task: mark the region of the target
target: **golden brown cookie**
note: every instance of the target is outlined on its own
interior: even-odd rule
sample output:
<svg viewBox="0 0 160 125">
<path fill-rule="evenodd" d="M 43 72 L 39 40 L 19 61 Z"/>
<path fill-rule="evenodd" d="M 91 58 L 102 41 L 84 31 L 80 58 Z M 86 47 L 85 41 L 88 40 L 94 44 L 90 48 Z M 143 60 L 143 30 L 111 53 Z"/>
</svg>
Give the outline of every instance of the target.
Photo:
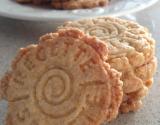
<svg viewBox="0 0 160 125">
<path fill-rule="evenodd" d="M 91 8 L 100 6 L 104 6 L 108 4 L 109 2 L 109 0 L 94 0 L 96 1 L 92 0 L 17 0 L 17 2 L 22 3 L 29 3 L 38 4 L 42 5 L 47 3 L 51 5 L 53 8 L 58 9 L 72 9 L 87 8 Z"/>
<path fill-rule="evenodd" d="M 66 28 L 73 27 L 78 28 L 85 32 L 87 34 L 93 36 L 95 36 L 104 41 L 107 43 L 109 50 L 109 56 L 107 60 L 105 61 L 110 64 L 112 68 L 114 68 L 119 71 L 122 72 L 122 79 L 124 83 L 124 88 L 123 86 L 124 94 L 127 95 L 131 93 L 138 93 L 140 89 L 141 90 L 145 91 L 143 97 L 147 93 L 148 89 L 148 85 L 146 85 L 146 83 L 150 83 L 151 84 L 153 82 L 145 82 L 152 78 L 156 68 L 156 58 L 154 57 L 155 49 L 155 42 L 146 28 L 134 22 L 112 17 L 98 17 L 100 18 L 86 19 L 81 20 L 77 21 L 69 22 L 58 28 Z M 134 106 L 129 106 L 129 104 L 133 105 L 135 100 L 135 106 L 133 107 L 140 107 L 136 100 L 130 97 L 131 98 L 127 98 L 128 101 L 133 100 L 131 101 L 133 102 L 128 104 L 127 111 L 133 111 L 136 109 L 134 108 L 130 108 Z M 139 99 L 138 102 L 142 99 L 139 96 L 139 94 L 136 94 Z M 126 98 L 124 103 L 126 104 Z M 123 109 L 122 106 L 121 109 Z"/>
<path fill-rule="evenodd" d="M 106 6 L 104 5 L 108 4 L 109 1 L 107 0 L 61 0 L 63 1 L 59 0 L 54 0 L 51 5 L 54 7 L 52 8 L 61 9 L 71 9 L 86 8 L 91 8 L 101 6 Z"/>
<path fill-rule="evenodd" d="M 96 38 L 87 36 L 78 30 L 72 29 L 61 30 L 56 33 L 50 33 L 40 38 L 40 43 L 37 45 L 31 45 L 20 50 L 12 65 L 12 69 L 1 81 L 2 97 L 8 101 L 8 110 L 6 122 L 6 125 L 70 125 L 100 125 L 102 122 L 111 120 L 117 116 L 119 107 L 122 100 L 123 93 L 122 88 L 122 83 L 120 80 L 120 73 L 110 68 L 110 66 L 105 61 L 108 52 L 105 44 Z"/>
<path fill-rule="evenodd" d="M 31 3 L 33 1 L 31 0 L 16 0 L 17 2 L 22 3 Z"/>
<path fill-rule="evenodd" d="M 22 3 L 29 3 L 38 4 L 42 4 L 51 2 L 51 0 L 17 0 L 17 2 Z"/>
</svg>

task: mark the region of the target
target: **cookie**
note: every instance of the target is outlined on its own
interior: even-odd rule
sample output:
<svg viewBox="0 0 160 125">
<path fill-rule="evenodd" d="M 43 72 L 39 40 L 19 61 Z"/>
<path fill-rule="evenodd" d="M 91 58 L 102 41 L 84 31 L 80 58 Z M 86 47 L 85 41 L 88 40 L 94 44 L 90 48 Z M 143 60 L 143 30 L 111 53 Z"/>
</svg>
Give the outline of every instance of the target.
<svg viewBox="0 0 160 125">
<path fill-rule="evenodd" d="M 31 0 L 16 0 L 17 2 L 22 3 L 31 3 L 33 1 Z"/>
<path fill-rule="evenodd" d="M 153 76 L 156 70 L 157 66 L 157 59 L 154 57 L 152 60 L 145 64 L 137 68 L 135 68 L 134 72 L 130 73 L 128 72 L 124 74 L 123 74 L 122 78 L 124 83 L 123 89 L 126 94 L 125 95 L 123 99 L 123 102 L 120 108 L 120 110 L 122 113 L 126 113 L 130 111 L 137 111 L 141 106 L 142 108 L 142 100 L 148 93 L 149 88 L 150 88 L 153 83 Z M 135 81 L 139 80 L 136 78 L 140 78 L 143 82 L 140 84 L 137 82 Z M 133 85 L 132 83 L 134 83 L 134 87 Z M 129 81 L 131 82 L 128 82 Z"/>
<path fill-rule="evenodd" d="M 114 68 L 120 72 L 122 72 L 122 79 L 124 83 L 123 89 L 126 96 L 131 93 L 138 93 L 139 90 L 144 90 L 148 89 L 148 85 L 146 85 L 146 81 L 152 78 L 154 74 L 156 66 L 155 47 L 155 42 L 146 28 L 134 22 L 122 19 L 110 17 L 98 17 L 100 18 L 86 19 L 81 20 L 77 21 L 69 22 L 58 28 L 64 28 L 74 27 L 78 28 L 82 30 L 87 34 L 93 36 L 95 36 L 100 39 L 106 42 L 108 46 L 109 50 L 109 54 L 108 59 L 105 61 L 110 64 L 112 68 Z M 132 106 L 134 101 L 136 103 L 134 107 L 140 107 L 136 100 L 130 97 L 127 102 L 131 100 L 132 100 Z M 128 104 L 127 111 L 134 111 L 134 109 L 129 107 L 133 107 Z M 138 102 L 140 102 L 142 98 L 138 97 L 136 98 L 139 98 Z M 146 65 L 144 64 L 149 64 L 150 66 Z M 126 104 L 126 98 L 124 103 Z M 152 81 L 151 83 L 150 81 L 150 87 L 151 85 Z"/>
<path fill-rule="evenodd" d="M 17 0 L 17 2 L 22 3 L 31 3 L 38 4 L 42 4 L 47 3 L 52 1 L 50 0 Z"/>
<path fill-rule="evenodd" d="M 137 76 L 142 79 L 145 83 L 145 86 L 149 87 L 153 84 L 149 84 L 152 83 L 149 79 L 152 79 L 153 76 L 156 71 L 157 67 L 157 58 L 154 57 L 152 60 L 145 64 L 141 66 L 136 68 L 135 71 L 136 76 Z"/>
<path fill-rule="evenodd" d="M 72 29 L 65 30 L 61 30 L 56 33 L 52 33 L 42 36 L 38 45 L 31 45 L 21 49 L 12 64 L 12 70 L 1 80 L 1 84 L 3 92 L 2 97 L 8 101 L 8 110 L 6 122 L 6 125 L 46 125 L 100 125 L 102 122 L 111 120 L 117 116 L 119 107 L 122 100 L 123 92 L 122 87 L 122 83 L 120 80 L 120 73 L 115 70 L 110 68 L 109 64 L 105 62 L 108 53 L 107 46 L 102 41 L 98 40 L 94 37 L 87 36 L 78 30 Z"/>
<path fill-rule="evenodd" d="M 63 0 L 65 1 L 58 0 L 54 0 L 51 5 L 52 5 L 53 8 L 60 9 L 71 9 L 86 8 L 91 8 L 101 6 L 106 6 L 104 5 L 108 4 L 109 1 L 107 0 L 94 0 L 96 1 L 90 0 Z"/>
<path fill-rule="evenodd" d="M 109 2 L 109 0 L 95 0 L 97 1 L 89 0 L 17 0 L 17 2 L 22 3 L 28 3 L 39 4 L 43 5 L 41 4 L 46 4 L 46 3 L 50 4 L 53 8 L 58 9 L 72 9 L 87 8 L 91 8 L 100 6 L 104 6 L 108 4 Z"/>
</svg>

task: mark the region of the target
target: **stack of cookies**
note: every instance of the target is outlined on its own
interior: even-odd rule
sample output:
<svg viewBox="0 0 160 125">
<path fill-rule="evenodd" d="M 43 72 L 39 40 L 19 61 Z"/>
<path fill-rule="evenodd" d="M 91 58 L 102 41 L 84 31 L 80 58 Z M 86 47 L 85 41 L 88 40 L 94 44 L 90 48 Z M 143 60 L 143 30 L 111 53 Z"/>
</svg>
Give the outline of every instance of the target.
<svg viewBox="0 0 160 125">
<path fill-rule="evenodd" d="M 109 50 L 109 55 L 107 60 L 105 61 L 111 65 L 111 67 L 122 73 L 122 75 L 121 79 L 124 83 L 123 88 L 124 93 L 123 102 L 121 105 L 120 110 L 121 112 L 125 112 L 134 111 L 140 108 L 142 104 L 142 98 L 148 93 L 148 89 L 149 89 L 153 82 L 153 76 L 155 72 L 156 68 L 157 61 L 155 55 L 155 43 L 154 39 L 152 39 L 151 35 L 146 28 L 145 28 L 134 22 L 120 19 L 116 18 L 104 17 L 100 17 L 102 18 L 90 19 L 86 19 L 72 22 L 68 22 L 59 28 L 67 28 L 71 27 L 78 28 L 85 32 L 88 35 L 95 36 L 100 39 L 106 42 Z"/>
<path fill-rule="evenodd" d="M 57 33 L 50 33 L 40 37 L 38 44 L 30 45 L 25 48 L 21 48 L 16 57 L 12 63 L 11 71 L 7 72 L 0 82 L 0 99 L 4 99 L 8 101 L 8 109 L 6 121 L 5 125 L 76 125 L 99 125 L 106 121 L 110 121 L 116 118 L 119 112 L 126 112 L 138 110 L 142 103 L 142 99 L 147 93 L 153 81 L 153 77 L 156 67 L 156 58 L 154 54 L 155 48 L 155 42 L 151 37 L 150 33 L 143 27 L 133 22 L 128 21 L 116 18 L 104 17 L 99 18 L 89 19 L 69 22 L 58 28 Z"/>
<path fill-rule="evenodd" d="M 100 6 L 104 6 L 108 4 L 109 0 L 17 0 L 17 2 L 22 3 L 30 3 L 42 5 L 47 4 L 52 5 L 50 6 L 56 9 L 71 9 L 86 8 L 91 8 Z"/>
</svg>

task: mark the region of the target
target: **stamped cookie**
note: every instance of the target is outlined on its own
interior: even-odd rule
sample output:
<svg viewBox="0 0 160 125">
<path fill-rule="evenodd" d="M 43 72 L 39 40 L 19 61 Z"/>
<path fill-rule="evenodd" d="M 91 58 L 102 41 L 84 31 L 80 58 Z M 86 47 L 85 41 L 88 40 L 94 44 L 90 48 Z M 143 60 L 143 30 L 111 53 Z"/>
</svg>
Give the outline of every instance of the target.
<svg viewBox="0 0 160 125">
<path fill-rule="evenodd" d="M 100 39 L 106 42 L 108 46 L 109 50 L 109 56 L 107 60 L 105 61 L 110 64 L 112 68 L 114 68 L 119 71 L 122 72 L 122 79 L 124 83 L 124 88 L 123 86 L 124 94 L 127 95 L 131 93 L 137 93 L 140 91 L 138 90 L 148 91 L 148 85 L 146 85 L 146 81 L 151 80 L 155 71 L 156 63 L 154 55 L 155 51 L 155 43 L 147 29 L 140 25 L 134 22 L 116 18 L 110 17 L 99 17 L 101 18 L 85 19 L 66 23 L 62 26 L 58 28 L 64 28 L 75 27 L 80 29 L 89 35 L 98 37 Z M 130 97 L 131 98 L 127 98 L 127 102 L 133 101 L 131 105 L 133 105 L 135 100 L 135 107 L 140 107 L 136 100 L 135 99 Z M 136 109 L 134 108 L 130 108 L 134 106 L 130 106 L 129 107 L 130 102 L 128 105 L 128 110 L 126 111 L 133 111 Z M 139 97 L 136 97 L 139 98 L 138 102 L 142 99 Z M 145 92 L 143 96 L 147 93 Z M 126 104 L 126 98 L 125 100 L 124 104 L 125 102 Z M 150 84 L 153 82 L 149 82 Z M 138 96 L 138 94 L 134 94 L 136 95 Z M 150 66 L 146 65 L 149 64 Z"/>
<path fill-rule="evenodd" d="M 123 93 L 122 88 L 122 83 L 120 80 L 120 74 L 115 70 L 111 69 L 109 65 L 104 60 L 107 56 L 108 51 L 106 45 L 102 42 L 93 37 L 86 36 L 78 30 L 72 29 L 61 30 L 56 33 L 52 33 L 42 36 L 38 45 L 31 45 L 20 50 L 12 65 L 12 71 L 1 80 L 1 84 L 3 92 L 3 98 L 8 100 L 8 113 L 6 121 L 6 125 L 51 125 L 100 125 L 102 122 L 111 120 L 117 116 L 119 107 L 122 100 Z"/>
</svg>

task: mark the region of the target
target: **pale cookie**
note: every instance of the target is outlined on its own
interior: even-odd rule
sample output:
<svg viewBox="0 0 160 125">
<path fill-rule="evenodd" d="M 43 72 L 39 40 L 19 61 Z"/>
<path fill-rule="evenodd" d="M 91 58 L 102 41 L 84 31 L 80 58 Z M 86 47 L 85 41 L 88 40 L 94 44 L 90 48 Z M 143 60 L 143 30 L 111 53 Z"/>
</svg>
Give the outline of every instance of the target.
<svg viewBox="0 0 160 125">
<path fill-rule="evenodd" d="M 148 93 L 148 89 L 147 87 L 150 87 L 153 82 L 153 78 L 149 79 L 145 82 L 144 83 L 148 86 L 146 87 L 147 86 L 142 86 L 145 87 L 135 92 L 131 93 L 125 95 L 123 99 L 123 103 L 122 103 L 120 108 L 120 112 L 125 113 L 129 112 L 130 111 L 137 111 L 141 106 L 142 108 L 142 103 L 141 99 Z"/>
<path fill-rule="evenodd" d="M 112 68 L 114 68 L 119 71 L 122 72 L 122 79 L 124 83 L 124 94 L 135 93 L 140 90 L 145 90 L 146 92 L 146 87 L 149 87 L 145 84 L 146 80 L 147 80 L 152 78 L 155 71 L 156 63 L 155 59 L 153 59 L 155 55 L 155 42 L 146 28 L 134 22 L 112 17 L 98 17 L 100 18 L 86 19 L 81 20 L 77 21 L 69 22 L 58 28 L 66 28 L 73 27 L 78 28 L 85 32 L 87 34 L 93 36 L 95 36 L 100 39 L 106 42 L 108 46 L 109 50 L 109 56 L 107 60 L 105 61 L 110 64 Z M 150 63 L 148 62 L 152 62 L 150 66 L 145 64 Z M 132 108 L 127 111 L 133 111 L 133 108 Z M 132 98 L 127 100 L 131 100 L 134 102 Z M 138 104 L 136 99 L 135 101 L 137 105 Z M 128 106 L 131 107 L 133 106 Z"/>
<path fill-rule="evenodd" d="M 123 99 L 123 104 L 121 106 L 120 111 L 124 113 L 131 111 L 137 111 L 142 105 L 142 98 L 144 98 L 148 92 L 148 90 L 151 86 L 153 83 L 153 76 L 156 70 L 157 66 L 157 60 L 158 59 L 154 58 L 149 62 L 148 63 L 136 68 L 134 72 L 136 75 L 137 76 L 143 81 L 143 84 L 138 91 L 138 88 L 136 88 L 136 81 L 135 84 L 134 88 L 132 84 L 128 85 L 130 84 L 125 84 L 124 89 L 124 90 L 126 93 Z M 133 89 L 137 90 L 133 92 L 128 92 L 127 94 L 127 90 L 125 90 L 125 86 L 129 86 L 127 87 L 126 88 L 129 88 L 130 86 L 130 90 L 135 90 Z M 134 78 L 133 76 L 128 77 L 128 75 L 126 75 L 125 78 L 121 78 L 123 79 L 127 79 Z M 134 79 L 132 79 L 133 81 L 134 83 Z M 125 83 L 127 83 L 126 81 Z"/>
<path fill-rule="evenodd" d="M 157 67 L 157 58 L 153 57 L 153 59 L 145 64 L 141 66 L 136 68 L 135 71 L 136 76 L 137 76 L 143 80 L 143 81 L 147 83 L 144 84 L 148 87 L 149 87 L 153 84 L 149 84 L 152 83 L 149 79 L 152 79 L 153 76 L 156 71 Z"/>
<path fill-rule="evenodd" d="M 104 6 L 108 4 L 109 2 L 109 0 L 53 0 L 52 4 L 53 8 L 60 9 L 71 9 L 86 8 L 91 8 L 100 6 Z"/>
<path fill-rule="evenodd" d="M 67 30 L 61 30 L 56 33 L 51 33 L 41 37 L 39 45 L 31 45 L 20 50 L 12 65 L 12 70 L 9 74 L 5 76 L 1 82 L 1 86 L 4 86 L 2 97 L 8 101 L 8 112 L 6 121 L 6 125 L 100 125 L 102 122 L 111 120 L 117 116 L 119 107 L 122 100 L 123 93 L 122 88 L 122 83 L 120 80 L 120 73 L 110 68 L 110 66 L 104 60 L 107 56 L 107 48 L 105 44 L 93 37 L 86 36 L 82 32 L 72 29 Z"/>
<path fill-rule="evenodd" d="M 137 111 L 142 105 L 142 98 L 144 98 L 148 92 L 148 90 L 151 86 L 153 83 L 153 78 L 152 78 L 156 70 L 157 65 L 157 61 L 156 58 L 154 58 L 149 62 L 139 67 L 135 68 L 135 71 L 131 73 L 136 75 L 129 75 L 131 74 L 129 72 L 125 74 L 122 75 L 122 78 L 125 84 L 126 83 L 123 88 L 126 94 L 125 95 L 123 99 L 123 102 L 120 108 L 120 112 L 126 113 L 130 111 Z M 143 82 L 143 84 L 141 86 L 137 83 L 135 82 L 136 77 L 134 76 L 138 76 Z M 133 82 L 134 83 L 134 87 L 132 84 L 129 84 Z M 133 91 L 134 92 L 126 91 L 129 90 Z M 139 86 L 139 90 L 138 88 Z M 126 81 L 127 80 L 129 81 Z"/>
</svg>

